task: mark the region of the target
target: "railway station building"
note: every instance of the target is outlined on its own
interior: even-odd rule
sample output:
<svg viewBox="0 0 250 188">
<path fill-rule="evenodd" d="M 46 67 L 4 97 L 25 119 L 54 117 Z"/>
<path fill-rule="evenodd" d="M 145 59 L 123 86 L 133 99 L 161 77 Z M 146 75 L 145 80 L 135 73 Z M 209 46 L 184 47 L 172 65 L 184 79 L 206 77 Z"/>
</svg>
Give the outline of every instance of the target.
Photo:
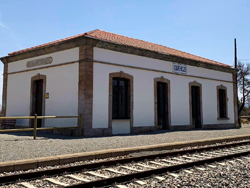
<svg viewBox="0 0 250 188">
<path fill-rule="evenodd" d="M 82 126 L 82 132 L 84 136 L 99 136 L 136 133 L 161 129 L 178 130 L 190 129 L 229 128 L 238 127 L 236 88 L 236 70 L 229 65 L 221 63 L 167 47 L 160 45 L 99 30 L 94 30 L 89 32 L 11 53 L 1 59 L 4 65 L 2 111 L 2 116 L 27 116 L 37 114 L 41 116 L 72 116 L 83 115 Z M 38 122 L 38 127 L 68 127 L 77 125 L 77 119 L 44 119 Z M 17 120 L 16 125 L 21 126 L 32 126 L 29 120 Z M 68 134 L 70 130 L 66 129 L 61 133 Z"/>
</svg>

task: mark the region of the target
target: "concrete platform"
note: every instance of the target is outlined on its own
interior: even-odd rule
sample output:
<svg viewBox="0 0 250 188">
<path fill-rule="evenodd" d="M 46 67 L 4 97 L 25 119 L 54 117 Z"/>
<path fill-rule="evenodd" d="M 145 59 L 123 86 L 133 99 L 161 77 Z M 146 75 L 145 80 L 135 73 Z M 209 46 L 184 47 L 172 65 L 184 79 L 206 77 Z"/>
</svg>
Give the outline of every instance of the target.
<svg viewBox="0 0 250 188">
<path fill-rule="evenodd" d="M 245 135 L 250 135 L 250 125 L 242 125 L 244 126 L 240 129 L 201 130 L 177 131 L 157 131 L 152 133 L 133 135 L 114 136 L 108 137 L 86 138 L 72 137 L 39 133 L 38 134 L 38 140 L 33 140 L 32 133 L 22 132 L 24 133 L 8 134 L 0 134 L 0 162 L 7 162 L 7 163 L 11 165 L 7 165 L 9 170 L 28 168 L 27 166 L 37 167 L 47 165 L 55 165 L 84 160 L 89 159 L 102 158 L 121 155 L 141 151 L 147 151 L 169 149 L 175 148 L 213 143 L 217 140 L 227 140 L 222 137 L 230 136 Z M 0 168 L 4 166 L 4 164 L 0 163 Z"/>
</svg>

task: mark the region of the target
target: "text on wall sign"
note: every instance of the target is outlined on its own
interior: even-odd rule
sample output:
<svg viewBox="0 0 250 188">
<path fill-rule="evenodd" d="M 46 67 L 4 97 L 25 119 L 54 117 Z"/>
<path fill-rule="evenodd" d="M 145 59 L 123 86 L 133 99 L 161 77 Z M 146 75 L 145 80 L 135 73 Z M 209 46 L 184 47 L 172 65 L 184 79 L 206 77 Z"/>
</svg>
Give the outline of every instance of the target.
<svg viewBox="0 0 250 188">
<path fill-rule="evenodd" d="M 183 74 L 187 74 L 187 66 L 183 64 L 173 63 L 173 71 L 174 73 Z"/>
</svg>

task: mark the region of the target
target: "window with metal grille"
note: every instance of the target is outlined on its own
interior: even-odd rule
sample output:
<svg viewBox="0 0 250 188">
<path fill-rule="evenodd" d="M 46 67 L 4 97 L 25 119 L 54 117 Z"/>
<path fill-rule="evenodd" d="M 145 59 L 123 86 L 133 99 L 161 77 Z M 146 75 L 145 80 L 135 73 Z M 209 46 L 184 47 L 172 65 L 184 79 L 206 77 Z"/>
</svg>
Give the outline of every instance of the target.
<svg viewBox="0 0 250 188">
<path fill-rule="evenodd" d="M 226 90 L 224 89 L 219 89 L 219 114 L 220 118 L 227 118 L 227 108 L 226 99 L 227 101 L 226 96 Z"/>
<path fill-rule="evenodd" d="M 115 77 L 112 81 L 113 92 L 112 103 L 112 118 L 115 119 L 130 119 L 130 102 L 129 98 L 130 94 L 129 84 L 129 80 L 124 78 L 119 78 Z"/>
</svg>

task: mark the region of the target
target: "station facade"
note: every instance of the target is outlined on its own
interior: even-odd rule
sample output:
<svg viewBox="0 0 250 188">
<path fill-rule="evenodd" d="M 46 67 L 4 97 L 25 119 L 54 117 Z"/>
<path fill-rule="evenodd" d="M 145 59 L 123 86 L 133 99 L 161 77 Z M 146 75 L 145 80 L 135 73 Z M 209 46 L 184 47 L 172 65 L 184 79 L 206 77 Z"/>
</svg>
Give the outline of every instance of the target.
<svg viewBox="0 0 250 188">
<path fill-rule="evenodd" d="M 4 65 L 2 116 L 27 116 L 36 114 L 46 116 L 75 116 L 79 114 L 83 115 L 82 127 L 84 136 L 97 136 L 134 133 L 162 129 L 178 130 L 185 129 L 228 128 L 238 127 L 236 89 L 236 70 L 228 65 L 163 46 L 111 33 L 99 30 L 95 30 L 86 33 L 11 53 L 1 59 Z M 38 127 L 68 127 L 77 125 L 77 119 L 47 119 L 38 122 Z M 20 126 L 33 126 L 29 120 L 18 120 L 16 124 Z M 63 134 L 68 134 L 70 130 L 64 130 Z"/>
</svg>

